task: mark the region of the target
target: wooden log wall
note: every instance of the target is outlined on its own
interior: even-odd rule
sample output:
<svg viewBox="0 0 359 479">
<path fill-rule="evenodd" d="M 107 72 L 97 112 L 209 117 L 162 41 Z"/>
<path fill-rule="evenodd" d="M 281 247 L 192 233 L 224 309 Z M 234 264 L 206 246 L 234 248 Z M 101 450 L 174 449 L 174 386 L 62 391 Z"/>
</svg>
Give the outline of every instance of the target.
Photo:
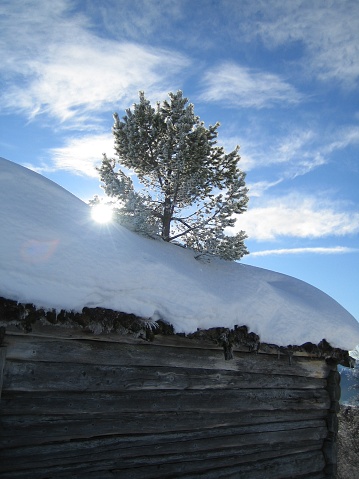
<svg viewBox="0 0 359 479">
<path fill-rule="evenodd" d="M 302 478 L 319 479 L 334 477 L 335 465 L 335 389 L 338 384 L 334 369 L 324 361 L 296 354 L 290 359 L 284 355 L 233 351 L 234 359 L 226 362 L 222 349 L 211 344 L 176 336 L 158 337 L 152 342 L 124 337 L 93 336 L 57 328 L 57 332 L 18 333 L 9 331 L 5 336 L 6 355 L 2 354 L 4 371 L 0 405 L 1 427 L 0 479 L 84 478 L 89 479 L 213 478 L 260 479 Z"/>
</svg>

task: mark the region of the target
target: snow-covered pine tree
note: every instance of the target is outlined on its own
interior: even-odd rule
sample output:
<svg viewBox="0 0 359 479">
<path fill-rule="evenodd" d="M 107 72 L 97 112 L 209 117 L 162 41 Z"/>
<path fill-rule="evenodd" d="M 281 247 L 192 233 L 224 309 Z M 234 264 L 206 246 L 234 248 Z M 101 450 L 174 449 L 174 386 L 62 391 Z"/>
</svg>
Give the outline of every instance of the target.
<svg viewBox="0 0 359 479">
<path fill-rule="evenodd" d="M 228 236 L 225 229 L 234 226 L 237 215 L 244 212 L 248 201 L 245 174 L 237 167 L 240 157 L 238 153 L 239 147 L 227 155 L 222 147 L 217 146 L 217 140 L 219 123 L 207 128 L 194 113 L 194 106 L 179 92 L 169 94 L 169 99 L 153 107 L 141 91 L 139 95 L 139 103 L 134 105 L 133 110 L 127 109 L 122 121 L 115 113 L 113 130 L 117 160 L 104 157 L 99 171 L 103 189 L 107 195 L 115 199 L 119 219 L 125 225 L 143 234 L 160 235 L 164 241 L 173 241 L 192 248 L 202 254 L 213 254 L 228 260 L 236 260 L 248 253 L 244 241 L 247 236 L 244 231 Z M 134 172 L 142 188 L 136 191 L 131 176 Z"/>
</svg>

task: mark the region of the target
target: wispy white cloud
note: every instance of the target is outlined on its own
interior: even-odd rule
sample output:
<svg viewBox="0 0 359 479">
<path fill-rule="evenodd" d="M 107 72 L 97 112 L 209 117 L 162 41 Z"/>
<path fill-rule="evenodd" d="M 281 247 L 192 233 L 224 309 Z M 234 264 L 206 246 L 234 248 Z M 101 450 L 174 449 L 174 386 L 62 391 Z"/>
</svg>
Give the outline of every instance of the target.
<svg viewBox="0 0 359 479">
<path fill-rule="evenodd" d="M 50 167 L 59 170 L 68 170 L 76 174 L 92 177 L 98 177 L 98 173 L 94 168 L 100 165 L 103 153 L 105 153 L 110 157 L 114 155 L 113 142 L 113 138 L 111 134 L 102 134 L 100 135 L 88 135 L 80 137 L 76 137 L 67 139 L 65 146 L 49 150 L 51 160 Z"/>
<path fill-rule="evenodd" d="M 249 189 L 249 194 L 250 198 L 261 197 L 268 190 L 274 187 L 283 182 L 282 178 L 279 179 L 274 181 L 260 181 L 252 183 L 250 183 L 247 185 Z"/>
<path fill-rule="evenodd" d="M 310 254 L 338 254 L 355 253 L 359 252 L 359 249 L 340 246 L 336 246 L 334 247 L 311 247 L 297 248 L 277 249 L 265 250 L 261 251 L 251 252 L 251 256 L 259 257 L 263 256 L 284 255 Z"/>
<path fill-rule="evenodd" d="M 103 153 L 110 157 L 114 155 L 113 138 L 111 134 L 99 134 L 95 135 L 87 135 L 76 137 L 70 137 L 65 140 L 64 146 L 50 149 L 46 151 L 47 157 L 35 165 L 31 163 L 21 163 L 26 167 L 40 174 L 52 173 L 61 170 L 67 170 L 74 174 L 96 178 L 98 177 L 98 173 L 95 168 L 100 165 Z"/>
<path fill-rule="evenodd" d="M 133 43 L 123 43 L 99 37 L 91 31 L 87 22 L 82 16 L 67 15 L 71 4 L 63 0 L 56 0 L 54 12 L 48 6 L 48 2 L 43 2 L 35 8 L 34 2 L 29 1 L 23 4 L 18 16 L 13 5 L 6 15 L 6 29 L 1 32 L 3 40 L 0 45 L 1 57 L 7 59 L 2 66 L 8 81 L 2 90 L 1 97 L 2 108 L 24 112 L 30 119 L 40 114 L 46 114 L 61 122 L 70 120 L 79 124 L 87 121 L 91 123 L 94 112 L 120 105 L 125 105 L 137 98 L 138 91 L 144 89 L 148 95 L 167 92 L 179 71 L 188 67 L 190 63 L 188 59 L 180 54 L 162 49 L 149 47 Z"/>
<path fill-rule="evenodd" d="M 17 108 L 23 110 L 31 117 L 44 113 L 64 121 L 80 115 L 86 119 L 91 119 L 91 112 L 97 111 L 115 104 L 126 104 L 135 98 L 139 89 L 144 89 L 152 91 L 163 87 L 162 78 L 159 74 L 159 67 L 162 66 L 169 75 L 185 64 L 182 58 L 174 58 L 166 52 L 152 51 L 136 45 L 124 44 L 112 44 L 107 40 L 97 42 L 96 46 L 78 45 L 72 45 L 65 48 L 59 45 L 53 55 L 53 61 L 47 63 L 40 61 L 33 65 L 33 75 L 26 90 L 22 86 L 13 86 L 4 93 L 3 100 L 7 108 Z"/>
<path fill-rule="evenodd" d="M 293 193 L 279 198 L 265 199 L 262 204 L 252 207 L 238 218 L 236 228 L 245 230 L 251 239 L 262 240 L 274 240 L 280 237 L 313 238 L 319 238 L 331 236 L 341 236 L 359 233 L 359 212 L 346 209 L 342 205 L 330 200 L 317 197 L 304 197 L 299 194 Z"/>
<path fill-rule="evenodd" d="M 273 163 L 285 165 L 285 171 L 283 171 L 283 179 L 288 178 L 293 178 L 304 175 L 318 167 L 327 163 L 328 159 L 323 153 L 320 144 L 322 140 L 319 140 L 318 133 L 311 130 L 300 130 L 296 129 L 287 136 L 279 139 L 279 141 L 276 145 L 276 150 L 274 156 L 272 157 Z"/>
<path fill-rule="evenodd" d="M 299 103 L 303 98 L 301 94 L 291 85 L 278 75 L 269 72 L 253 70 L 235 63 L 226 62 L 208 70 L 203 79 L 204 90 L 199 99 L 206 101 L 222 102 L 228 106 L 237 107 L 250 107 L 260 109 L 260 108 Z"/>
<path fill-rule="evenodd" d="M 343 150 L 348 147 L 359 145 L 359 127 L 354 125 L 334 130 L 322 131 L 312 129 L 303 129 L 295 128 L 289 134 L 275 137 L 264 135 L 256 142 L 257 132 L 246 131 L 241 146 L 241 157 L 240 166 L 244 171 L 249 172 L 256 170 L 255 179 L 263 176 L 263 180 L 258 179 L 251 183 L 249 174 L 247 179 L 251 197 L 260 197 L 267 191 L 286 181 L 309 173 L 315 169 L 331 162 L 333 153 Z M 239 137 L 227 137 L 224 145 L 234 145 L 239 142 Z"/>
<path fill-rule="evenodd" d="M 1 26 L 0 47 L 1 56 L 0 71 L 6 75 L 8 79 L 13 79 L 13 74 L 19 74 L 18 80 L 22 78 L 26 81 L 27 75 L 33 72 L 34 66 L 32 62 L 41 57 L 45 61 L 51 60 L 51 56 L 48 48 L 58 43 L 70 44 L 75 43 L 77 39 L 81 40 L 82 32 L 89 27 L 88 20 L 82 15 L 74 13 L 69 0 L 54 0 L 50 3 L 46 0 L 3 0 L 0 4 L 0 22 Z"/>
<path fill-rule="evenodd" d="M 309 2 L 302 0 L 293 0 L 289 2 L 284 2 L 280 0 L 263 1 L 259 7 L 258 2 L 249 2 L 241 13 L 247 20 L 247 25 L 242 25 L 242 33 L 252 40 L 259 37 L 267 48 L 276 48 L 280 46 L 288 47 L 292 44 L 299 43 L 304 49 L 305 54 L 299 59 L 299 63 L 308 74 L 325 81 L 334 79 L 347 88 L 355 88 L 359 77 L 359 3 L 355 0 L 342 0 L 337 2 L 324 0 Z M 257 15 L 260 10 L 261 15 Z"/>
<path fill-rule="evenodd" d="M 115 38 L 123 38 L 123 37 L 137 41 L 140 39 L 152 40 L 165 32 L 165 38 L 169 35 L 173 37 L 173 24 L 176 24 L 183 20 L 188 21 L 188 16 L 186 12 L 187 2 L 186 0 L 179 2 L 171 0 L 120 0 L 108 0 L 104 2 L 95 1 L 87 2 L 87 13 L 98 22 L 102 22 L 101 26 Z M 184 38 L 186 35 L 186 31 L 182 32 Z M 193 9 L 193 5 L 189 5 Z"/>
<path fill-rule="evenodd" d="M 359 144 L 359 126 L 355 125 L 347 126 L 348 127 L 338 129 L 332 136 L 330 141 L 323 147 L 323 153 L 329 154 L 334 151 L 343 149 L 351 145 L 355 145 Z"/>
<path fill-rule="evenodd" d="M 276 136 L 263 132 L 259 138 L 256 129 L 253 133 L 250 129 L 245 131 L 242 139 L 235 137 L 227 137 L 223 143 L 225 147 L 234 145 L 241 142 L 241 160 L 239 165 L 242 170 L 248 173 L 255 170 L 254 177 L 259 178 L 264 177 L 251 183 L 249 175 L 247 180 L 250 191 L 250 197 L 258 197 L 268 190 L 287 180 L 304 175 L 325 164 L 329 161 L 329 152 L 322 149 L 328 147 L 328 143 L 314 130 L 294 128 L 288 135 Z M 337 147 L 341 146 L 338 141 Z"/>
</svg>

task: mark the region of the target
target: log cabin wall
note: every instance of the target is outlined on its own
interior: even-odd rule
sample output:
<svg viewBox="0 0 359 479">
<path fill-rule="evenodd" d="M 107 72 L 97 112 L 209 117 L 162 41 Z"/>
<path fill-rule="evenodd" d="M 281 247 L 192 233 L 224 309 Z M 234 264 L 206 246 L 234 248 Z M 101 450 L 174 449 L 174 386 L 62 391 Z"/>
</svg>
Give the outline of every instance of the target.
<svg viewBox="0 0 359 479">
<path fill-rule="evenodd" d="M 324 359 L 314 359 L 296 352 L 291 359 L 284 355 L 233 350 L 233 360 L 225 360 L 222 348 L 205 341 L 198 341 L 177 336 L 156 336 L 152 342 L 125 336 L 96 336 L 77 331 L 60 328 L 38 328 L 30 333 L 7 331 L 2 350 L 3 383 L 0 406 L 1 422 L 1 450 L 0 477 L 4 479 L 93 478 L 149 479 L 154 478 L 257 479 L 306 478 L 315 479 L 334 478 L 336 463 L 336 413 L 340 392 L 337 366 L 329 366 Z"/>
</svg>

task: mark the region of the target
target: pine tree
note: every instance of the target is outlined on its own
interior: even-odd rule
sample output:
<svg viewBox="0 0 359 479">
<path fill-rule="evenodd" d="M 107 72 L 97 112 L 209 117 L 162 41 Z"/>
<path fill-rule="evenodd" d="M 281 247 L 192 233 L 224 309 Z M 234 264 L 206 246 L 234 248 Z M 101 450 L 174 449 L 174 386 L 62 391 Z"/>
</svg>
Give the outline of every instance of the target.
<svg viewBox="0 0 359 479">
<path fill-rule="evenodd" d="M 128 227 L 143 234 L 158 234 L 165 241 L 174 241 L 194 249 L 201 254 L 214 254 L 229 260 L 236 260 L 248 253 L 243 240 L 248 236 L 242 231 L 233 235 L 227 235 L 225 230 L 235 225 L 237 215 L 244 212 L 248 201 L 245 174 L 239 168 L 239 147 L 227 155 L 217 142 L 219 122 L 207 128 L 194 113 L 194 106 L 179 92 L 169 94 L 169 99 L 153 107 L 141 91 L 139 95 L 139 103 L 134 105 L 133 110 L 127 109 L 122 121 L 115 113 L 113 130 L 117 160 L 104 157 L 99 171 L 103 189 L 107 195 L 115 199 L 120 221 Z M 131 176 L 134 172 L 143 188 L 136 191 Z"/>
</svg>

